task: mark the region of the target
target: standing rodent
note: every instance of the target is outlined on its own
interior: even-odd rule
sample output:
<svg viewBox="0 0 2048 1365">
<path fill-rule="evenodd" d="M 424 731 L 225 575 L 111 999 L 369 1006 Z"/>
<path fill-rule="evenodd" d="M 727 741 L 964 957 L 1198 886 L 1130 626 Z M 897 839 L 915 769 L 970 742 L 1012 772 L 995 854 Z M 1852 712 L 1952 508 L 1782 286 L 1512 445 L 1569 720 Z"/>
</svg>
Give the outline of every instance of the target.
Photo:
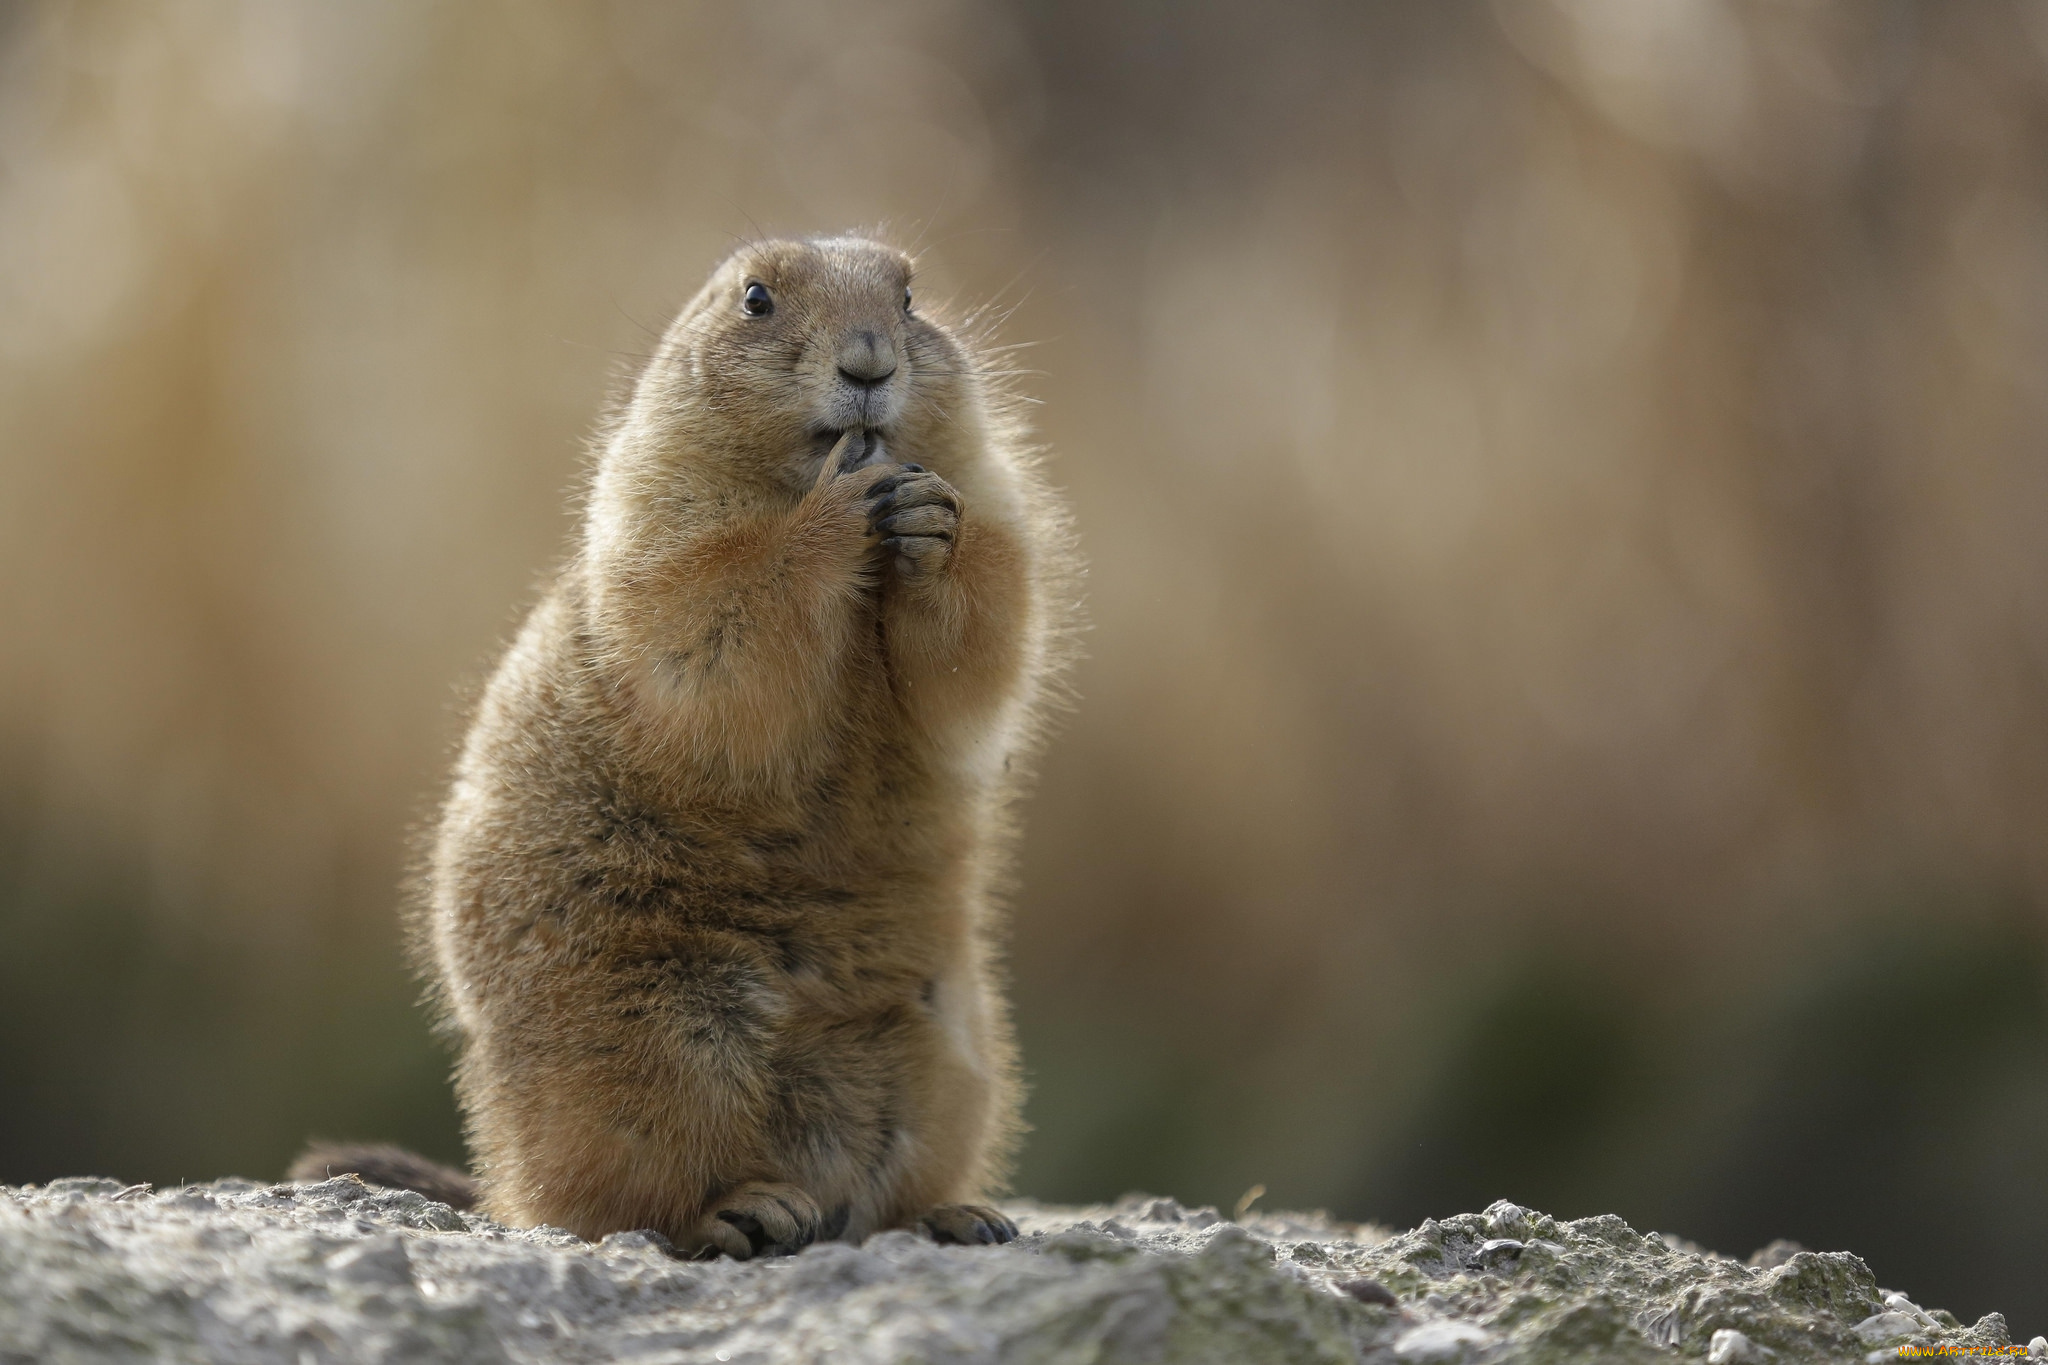
<svg viewBox="0 0 2048 1365">
<path fill-rule="evenodd" d="M 996 902 L 1015 840 L 1014 809 L 1073 628 L 1077 572 L 1064 505 L 1042 479 L 1019 418 L 967 341 L 912 305 L 910 259 L 876 242 L 843 239 L 758 242 L 732 254 L 671 326 L 605 439 L 575 555 L 525 623 L 483 695 L 440 820 L 415 937 L 461 1051 L 457 1084 L 475 1157 L 480 1207 L 512 1225 L 554 1224 L 591 1238 L 620 1229 L 658 1229 L 685 1252 L 761 1253 L 921 1223 L 944 1241 L 1009 1241 L 1015 1226 L 987 1206 L 1020 1129 L 1016 1056 L 996 961 Z M 353 1169 L 402 1185 L 341 1149 L 313 1150 L 293 1174 Z"/>
</svg>

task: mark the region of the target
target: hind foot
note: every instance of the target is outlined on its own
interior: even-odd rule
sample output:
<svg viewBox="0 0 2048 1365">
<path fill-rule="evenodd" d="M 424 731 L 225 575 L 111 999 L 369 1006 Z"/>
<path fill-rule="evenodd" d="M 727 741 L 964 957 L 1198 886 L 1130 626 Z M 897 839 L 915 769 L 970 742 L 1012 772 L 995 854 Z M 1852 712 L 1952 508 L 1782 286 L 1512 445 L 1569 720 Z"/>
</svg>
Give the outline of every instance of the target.
<svg viewBox="0 0 2048 1365">
<path fill-rule="evenodd" d="M 712 1203 L 700 1228 L 708 1250 L 720 1251 L 738 1261 L 757 1256 L 791 1255 L 812 1243 L 818 1237 L 821 1215 L 815 1200 L 798 1187 L 782 1183 L 748 1182 L 732 1189 Z"/>
<path fill-rule="evenodd" d="M 938 1242 L 971 1245 L 1002 1244 L 1013 1240 L 1019 1235 L 1016 1225 L 998 1210 L 987 1206 L 961 1204 L 940 1206 L 929 1211 L 918 1221 Z"/>
</svg>

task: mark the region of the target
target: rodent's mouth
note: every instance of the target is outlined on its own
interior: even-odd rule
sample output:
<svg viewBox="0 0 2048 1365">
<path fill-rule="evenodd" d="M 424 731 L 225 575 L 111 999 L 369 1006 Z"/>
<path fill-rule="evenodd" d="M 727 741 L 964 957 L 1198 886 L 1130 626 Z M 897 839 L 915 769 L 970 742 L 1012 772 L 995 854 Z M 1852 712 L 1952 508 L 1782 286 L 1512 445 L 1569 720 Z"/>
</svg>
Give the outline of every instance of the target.
<svg viewBox="0 0 2048 1365">
<path fill-rule="evenodd" d="M 849 460 L 846 468 L 854 468 L 888 458 L 885 453 L 888 436 L 887 429 L 879 427 L 852 427 L 834 428 L 828 427 L 815 430 L 811 443 L 811 454 L 814 459 L 823 460 L 841 438 L 850 431 L 865 432 L 862 454 L 857 458 Z"/>
</svg>

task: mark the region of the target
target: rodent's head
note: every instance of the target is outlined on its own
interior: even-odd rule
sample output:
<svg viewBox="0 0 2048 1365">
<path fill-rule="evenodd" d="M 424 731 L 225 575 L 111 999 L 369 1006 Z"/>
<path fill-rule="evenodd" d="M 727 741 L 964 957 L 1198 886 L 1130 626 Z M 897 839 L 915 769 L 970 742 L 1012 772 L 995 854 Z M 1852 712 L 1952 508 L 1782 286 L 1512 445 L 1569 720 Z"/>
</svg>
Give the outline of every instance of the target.
<svg viewBox="0 0 2048 1365">
<path fill-rule="evenodd" d="M 951 333 L 916 308 L 910 258 L 891 248 L 859 237 L 753 243 L 732 253 L 675 321 L 636 393 L 632 417 L 670 453 L 718 479 L 770 483 L 798 492 L 809 487 L 835 440 L 850 428 L 874 433 L 870 457 L 922 463 L 943 473 L 979 440 L 980 412 L 965 350 Z"/>
</svg>

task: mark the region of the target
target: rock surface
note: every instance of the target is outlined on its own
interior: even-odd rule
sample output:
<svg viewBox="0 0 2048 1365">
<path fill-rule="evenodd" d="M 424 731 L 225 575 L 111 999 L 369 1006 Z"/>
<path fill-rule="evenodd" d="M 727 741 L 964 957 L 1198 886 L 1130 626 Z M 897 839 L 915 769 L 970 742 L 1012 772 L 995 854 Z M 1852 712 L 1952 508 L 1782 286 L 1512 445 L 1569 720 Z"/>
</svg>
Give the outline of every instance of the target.
<svg viewBox="0 0 2048 1365">
<path fill-rule="evenodd" d="M 1630 1228 L 1613 1215 L 1563 1223 L 1506 1203 L 1395 1235 L 1312 1216 L 1250 1215 L 1241 1223 L 1144 1196 L 1089 1210 L 1008 1204 L 1024 1233 L 1011 1247 L 941 1247 L 902 1231 L 755 1263 L 678 1261 L 656 1236 L 628 1232 L 591 1245 L 557 1229 L 512 1230 L 409 1193 L 374 1189 L 348 1177 L 298 1187 L 229 1180 L 159 1192 L 89 1177 L 0 1191 L 0 1361 L 389 1362 L 1011 1362 L 1050 1365 L 1119 1362 L 1384 1362 L 1388 1365 L 1693 1360 L 1723 1365 L 1897 1360 L 1901 1345 L 2003 1355 L 2008 1331 L 1995 1313 L 1970 1326 L 1881 1289 L 1856 1256 L 1774 1248 L 1761 1269 Z"/>
</svg>

